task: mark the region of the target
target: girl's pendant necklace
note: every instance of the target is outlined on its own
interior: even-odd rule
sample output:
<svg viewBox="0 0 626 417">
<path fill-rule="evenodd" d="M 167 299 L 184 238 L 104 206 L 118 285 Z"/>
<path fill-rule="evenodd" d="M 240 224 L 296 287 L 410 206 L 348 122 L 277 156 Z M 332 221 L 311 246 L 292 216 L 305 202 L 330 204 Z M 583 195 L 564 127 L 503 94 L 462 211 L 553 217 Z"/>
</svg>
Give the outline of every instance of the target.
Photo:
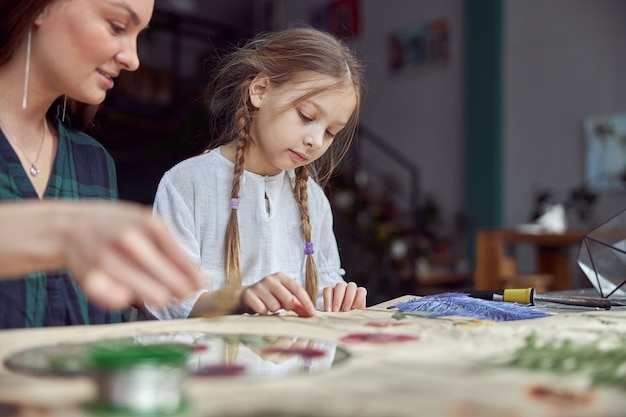
<svg viewBox="0 0 626 417">
<path fill-rule="evenodd" d="M 31 160 L 26 153 L 10 130 L 8 130 L 4 124 L 0 123 L 0 127 L 6 134 L 6 136 L 10 143 L 15 144 L 30 164 L 29 173 L 30 171 L 31 176 L 36 177 L 40 171 L 37 165 L 38 160 L 44 143 L 45 135 L 46 120 L 45 117 L 42 126 L 42 137 L 39 149 L 36 157 L 34 161 Z"/>
</svg>

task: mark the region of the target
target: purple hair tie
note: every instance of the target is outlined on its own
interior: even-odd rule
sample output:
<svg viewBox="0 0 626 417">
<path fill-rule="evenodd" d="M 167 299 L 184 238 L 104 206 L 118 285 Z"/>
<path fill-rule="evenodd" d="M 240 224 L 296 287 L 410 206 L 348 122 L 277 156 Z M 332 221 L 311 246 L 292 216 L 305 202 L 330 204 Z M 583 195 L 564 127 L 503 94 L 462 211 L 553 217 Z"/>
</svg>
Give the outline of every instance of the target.
<svg viewBox="0 0 626 417">
<path fill-rule="evenodd" d="M 305 245 L 305 249 L 304 251 L 305 255 L 310 255 L 314 253 L 313 243 L 311 242 L 306 242 Z"/>
<path fill-rule="evenodd" d="M 234 210 L 237 210 L 239 206 L 239 199 L 237 198 L 232 198 L 230 202 L 230 208 Z"/>
</svg>

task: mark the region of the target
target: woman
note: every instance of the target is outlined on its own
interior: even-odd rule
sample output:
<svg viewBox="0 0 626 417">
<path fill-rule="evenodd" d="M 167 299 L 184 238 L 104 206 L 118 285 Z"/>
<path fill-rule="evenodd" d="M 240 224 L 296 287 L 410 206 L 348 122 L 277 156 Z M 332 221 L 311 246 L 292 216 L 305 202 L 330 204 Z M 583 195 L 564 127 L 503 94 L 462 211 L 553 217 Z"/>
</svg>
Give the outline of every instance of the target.
<svg viewBox="0 0 626 417">
<path fill-rule="evenodd" d="M 0 201 L 98 198 L 103 199 L 117 199 L 116 168 L 111 157 L 99 143 L 79 130 L 89 124 L 95 108 L 102 102 L 121 71 L 135 71 L 139 65 L 136 47 L 137 37 L 150 21 L 154 5 L 154 0 L 22 0 L 0 2 L 0 92 Z M 4 281 L 0 284 L 0 328 L 121 322 L 120 311 L 106 311 L 89 303 L 66 271 L 35 272 L 24 279 Z M 135 265 L 143 265 L 144 278 L 158 282 L 155 301 L 162 303 L 164 294 L 171 294 L 178 284 L 160 275 L 150 263 L 153 258 L 127 242 L 116 250 L 124 254 L 122 258 L 135 258 Z M 177 289 L 196 287 L 198 278 L 184 262 L 175 269 L 185 282 Z M 172 267 L 180 254 L 166 250 Z M 146 286 L 142 291 L 136 287 L 131 292 L 151 298 Z M 138 277 L 132 274 L 125 278 L 128 285 Z M 24 210 L 23 223 L 32 211 Z M 144 238 L 154 239 L 143 228 Z M 128 219 L 136 214 L 126 213 Z M 160 246 L 153 240 L 152 245 Z"/>
</svg>

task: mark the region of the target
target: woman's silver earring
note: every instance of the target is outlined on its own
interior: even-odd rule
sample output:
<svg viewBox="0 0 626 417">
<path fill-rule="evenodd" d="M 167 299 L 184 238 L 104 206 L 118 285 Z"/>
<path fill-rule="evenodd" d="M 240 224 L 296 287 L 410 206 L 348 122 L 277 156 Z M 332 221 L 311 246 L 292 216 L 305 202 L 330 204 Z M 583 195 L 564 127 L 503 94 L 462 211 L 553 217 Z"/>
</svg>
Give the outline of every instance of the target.
<svg viewBox="0 0 626 417">
<path fill-rule="evenodd" d="M 30 66 L 31 51 L 32 35 L 32 26 L 28 32 L 27 48 L 26 65 L 25 63 L 24 89 L 23 94 L 22 109 L 26 109 L 27 105 L 28 89 L 29 80 Z"/>
<path fill-rule="evenodd" d="M 66 113 L 67 101 L 67 95 L 64 95 L 63 105 L 62 122 L 66 121 L 65 120 Z"/>
</svg>

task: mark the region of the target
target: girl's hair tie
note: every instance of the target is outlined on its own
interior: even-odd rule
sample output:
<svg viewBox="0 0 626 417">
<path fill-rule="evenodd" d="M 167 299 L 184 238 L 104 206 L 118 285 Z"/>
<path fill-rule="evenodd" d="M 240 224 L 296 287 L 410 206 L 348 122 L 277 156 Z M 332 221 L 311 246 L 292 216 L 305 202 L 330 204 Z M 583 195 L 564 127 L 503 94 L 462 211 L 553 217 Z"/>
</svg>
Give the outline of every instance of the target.
<svg viewBox="0 0 626 417">
<path fill-rule="evenodd" d="M 305 249 L 304 251 L 305 255 L 310 255 L 314 253 L 313 243 L 311 242 L 306 242 L 305 245 Z"/>
<path fill-rule="evenodd" d="M 230 208 L 234 210 L 237 210 L 239 206 L 239 198 L 232 198 L 230 202 Z"/>
</svg>

